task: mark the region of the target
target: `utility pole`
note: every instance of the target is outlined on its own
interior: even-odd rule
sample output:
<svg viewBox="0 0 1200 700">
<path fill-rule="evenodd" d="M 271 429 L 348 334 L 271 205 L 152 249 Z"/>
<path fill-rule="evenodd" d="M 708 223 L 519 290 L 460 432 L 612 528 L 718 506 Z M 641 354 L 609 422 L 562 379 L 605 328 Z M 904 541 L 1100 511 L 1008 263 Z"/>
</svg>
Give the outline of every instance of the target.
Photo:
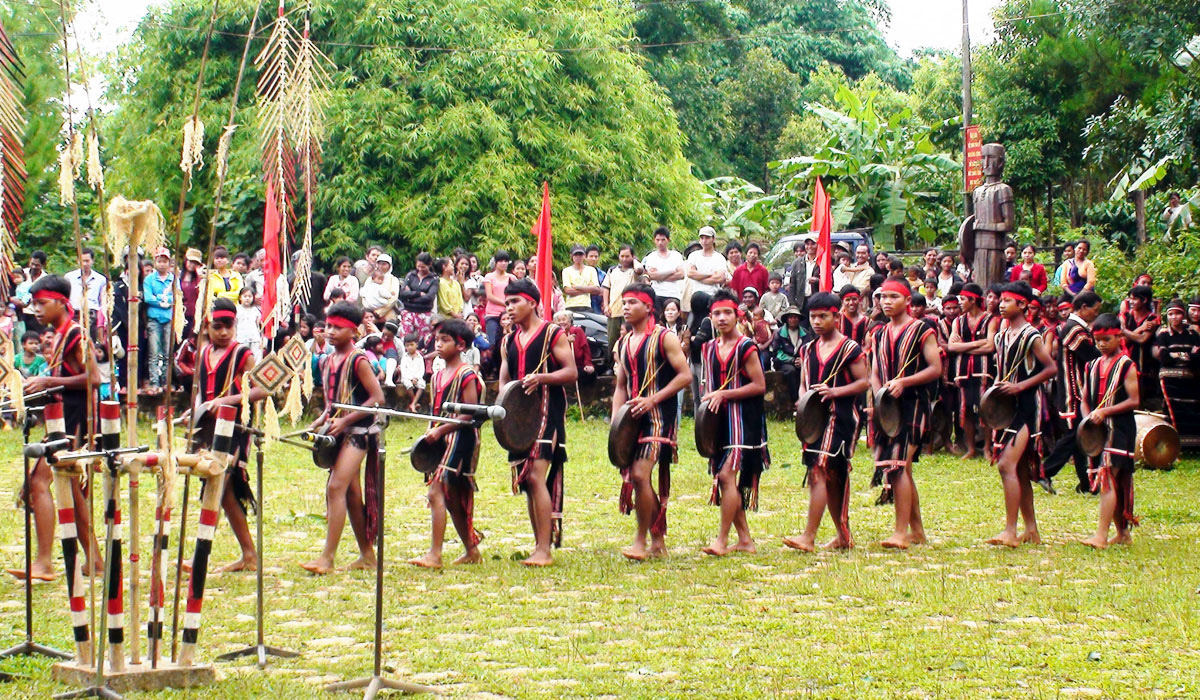
<svg viewBox="0 0 1200 700">
<path fill-rule="evenodd" d="M 966 128 L 972 124 L 972 112 L 973 108 L 971 84 L 972 76 L 970 46 L 968 0 L 962 0 L 962 126 L 965 134 Z M 964 195 L 964 218 L 973 214 L 972 194 L 967 191 Z"/>
</svg>

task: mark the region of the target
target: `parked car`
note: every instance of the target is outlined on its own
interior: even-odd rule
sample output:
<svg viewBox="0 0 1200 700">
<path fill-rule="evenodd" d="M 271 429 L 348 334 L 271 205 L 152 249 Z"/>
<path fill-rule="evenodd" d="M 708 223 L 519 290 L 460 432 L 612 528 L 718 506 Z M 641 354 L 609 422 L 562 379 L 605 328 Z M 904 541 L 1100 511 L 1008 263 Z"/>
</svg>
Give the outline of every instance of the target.
<svg viewBox="0 0 1200 700">
<path fill-rule="evenodd" d="M 798 242 L 802 243 L 809 239 L 814 239 L 819 235 L 813 231 L 785 236 L 772 246 L 764 259 L 764 263 L 769 270 L 780 273 L 784 279 L 784 289 L 789 288 L 788 267 L 794 259 L 793 246 Z M 873 238 L 873 229 L 868 227 L 831 232 L 831 240 L 835 247 L 841 247 L 853 256 L 855 249 L 862 244 L 868 245 L 869 260 L 873 260 L 875 254 Z"/>
</svg>

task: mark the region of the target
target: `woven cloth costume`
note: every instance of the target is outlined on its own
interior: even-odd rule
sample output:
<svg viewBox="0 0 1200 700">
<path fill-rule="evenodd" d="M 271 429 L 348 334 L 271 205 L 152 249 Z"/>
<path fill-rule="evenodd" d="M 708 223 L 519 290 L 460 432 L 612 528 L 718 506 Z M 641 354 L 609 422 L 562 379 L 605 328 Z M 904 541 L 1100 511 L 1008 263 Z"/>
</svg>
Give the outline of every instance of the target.
<svg viewBox="0 0 1200 700">
<path fill-rule="evenodd" d="M 762 472 L 769 468 L 770 458 L 767 443 L 767 430 L 763 396 L 756 396 L 736 401 L 722 401 L 718 414 L 715 450 L 709 461 L 709 470 L 714 479 L 710 504 L 719 506 L 721 499 L 718 476 L 723 469 L 728 468 L 739 474 L 738 487 L 742 500 L 742 509 L 757 509 L 759 483 Z M 726 357 L 721 355 L 720 338 L 708 341 L 702 351 L 702 378 L 706 391 L 742 388 L 751 382 L 746 370 L 746 365 L 750 357 L 758 354 L 758 347 L 752 339 L 741 336 Z"/>
<path fill-rule="evenodd" d="M 670 467 L 677 460 L 678 394 L 672 394 L 649 410 L 639 420 L 637 441 L 639 446 L 635 455 L 635 461 L 649 460 L 658 464 L 658 484 L 659 514 L 651 528 L 654 535 L 665 535 L 667 526 L 666 512 L 670 491 Z M 678 374 L 668 360 L 662 344 L 664 337 L 673 332 L 664 327 L 652 325 L 634 348 L 631 334 L 621 341 L 617 349 L 618 361 L 623 369 L 626 382 L 626 396 L 631 399 L 650 396 L 665 388 Z M 621 469 L 622 483 L 619 506 L 622 515 L 633 512 L 633 485 L 631 481 L 632 467 Z"/>
</svg>

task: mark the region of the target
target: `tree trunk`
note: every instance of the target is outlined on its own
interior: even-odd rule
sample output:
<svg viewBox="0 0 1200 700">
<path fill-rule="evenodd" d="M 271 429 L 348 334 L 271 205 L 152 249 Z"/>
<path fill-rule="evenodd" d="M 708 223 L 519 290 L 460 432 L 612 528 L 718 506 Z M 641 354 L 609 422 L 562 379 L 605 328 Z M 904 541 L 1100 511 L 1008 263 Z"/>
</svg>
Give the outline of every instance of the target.
<svg viewBox="0 0 1200 700">
<path fill-rule="evenodd" d="M 1132 194 L 1135 207 L 1136 232 L 1138 245 L 1141 246 L 1145 245 L 1147 241 L 1146 234 L 1145 190 L 1137 190 Z"/>
<path fill-rule="evenodd" d="M 899 251 L 903 250 L 907 250 L 907 248 L 904 231 L 904 225 L 900 224 L 895 227 L 894 232 L 894 248 Z"/>
<path fill-rule="evenodd" d="M 1036 194 L 1033 195 L 1031 195 L 1031 204 L 1030 211 L 1033 231 L 1035 241 L 1041 241 L 1038 213 L 1038 198 Z"/>
<path fill-rule="evenodd" d="M 1053 184 L 1048 184 L 1046 194 L 1047 202 L 1047 234 L 1047 240 L 1053 243 L 1055 240 L 1053 203 Z"/>
</svg>

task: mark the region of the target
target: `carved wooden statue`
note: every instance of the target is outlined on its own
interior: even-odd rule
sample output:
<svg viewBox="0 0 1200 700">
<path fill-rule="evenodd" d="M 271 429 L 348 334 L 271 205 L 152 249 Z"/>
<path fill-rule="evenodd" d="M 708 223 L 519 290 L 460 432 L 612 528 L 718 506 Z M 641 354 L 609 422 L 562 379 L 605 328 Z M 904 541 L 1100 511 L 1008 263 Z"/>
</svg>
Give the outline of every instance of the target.
<svg viewBox="0 0 1200 700">
<path fill-rule="evenodd" d="M 1015 228 L 1015 209 L 1012 189 L 1001 180 L 1005 163 L 1005 149 L 1001 144 L 992 143 L 982 146 L 982 166 L 985 182 L 974 190 L 972 194 L 974 213 L 963 222 L 959 234 L 962 258 L 972 268 L 975 281 L 986 289 L 990 284 L 1003 282 L 1005 269 L 1003 250 L 1009 235 Z"/>
</svg>

